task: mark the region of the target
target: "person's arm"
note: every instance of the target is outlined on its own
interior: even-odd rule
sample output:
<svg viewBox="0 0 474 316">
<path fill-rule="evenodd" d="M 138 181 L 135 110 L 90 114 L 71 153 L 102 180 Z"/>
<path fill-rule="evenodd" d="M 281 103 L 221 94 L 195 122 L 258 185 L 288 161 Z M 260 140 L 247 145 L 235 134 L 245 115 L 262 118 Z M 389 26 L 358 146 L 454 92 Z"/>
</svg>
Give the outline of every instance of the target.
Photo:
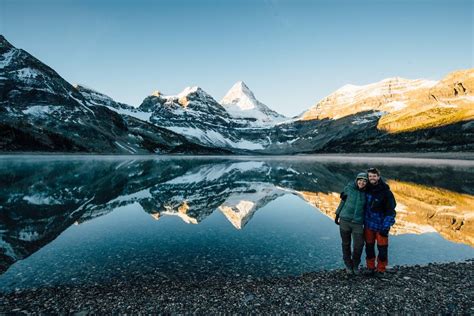
<svg viewBox="0 0 474 316">
<path fill-rule="evenodd" d="M 382 226 L 382 235 L 388 236 L 388 233 L 391 227 L 395 224 L 396 210 L 395 211 L 396 205 L 396 201 L 392 192 L 389 190 L 386 196 L 385 210 L 385 214 Z"/>
<path fill-rule="evenodd" d="M 341 200 L 338 207 L 337 206 L 336 213 L 335 222 L 338 226 L 340 224 L 339 220 L 339 216 L 342 209 L 344 205 L 347 198 L 347 194 L 343 191 L 340 195 Z"/>
<path fill-rule="evenodd" d="M 390 190 L 387 192 L 386 199 L 386 203 L 385 207 L 386 213 L 385 211 L 386 216 L 390 216 L 394 219 L 396 215 L 396 209 L 395 211 L 396 205 L 396 201 L 394 196 L 392 192 Z"/>
<path fill-rule="evenodd" d="M 340 216 L 339 215 L 345 203 L 345 200 L 342 200 L 342 198 L 337 209 L 336 210 L 336 216 Z"/>
<path fill-rule="evenodd" d="M 340 199 L 345 201 L 347 199 L 347 195 L 344 191 L 340 193 Z"/>
</svg>

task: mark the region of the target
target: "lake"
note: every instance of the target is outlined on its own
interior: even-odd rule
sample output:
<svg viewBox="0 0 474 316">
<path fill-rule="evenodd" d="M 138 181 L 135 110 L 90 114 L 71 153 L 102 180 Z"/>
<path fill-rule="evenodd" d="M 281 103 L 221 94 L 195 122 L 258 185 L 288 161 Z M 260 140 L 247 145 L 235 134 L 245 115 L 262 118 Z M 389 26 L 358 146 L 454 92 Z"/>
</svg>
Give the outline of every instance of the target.
<svg viewBox="0 0 474 316">
<path fill-rule="evenodd" d="M 338 269 L 343 267 L 338 226 L 333 221 L 339 200 L 339 193 L 359 172 L 371 167 L 378 167 L 397 199 L 397 222 L 390 232 L 389 265 L 409 265 L 457 261 L 474 258 L 474 161 L 458 160 L 331 156 L 275 156 L 269 157 L 233 156 L 24 156 L 0 156 L 0 288 L 5 291 L 51 285 L 106 282 L 112 278 L 131 280 L 147 274 L 157 274 L 167 279 L 202 280 L 213 278 L 240 278 L 293 275 L 325 269 Z"/>
</svg>

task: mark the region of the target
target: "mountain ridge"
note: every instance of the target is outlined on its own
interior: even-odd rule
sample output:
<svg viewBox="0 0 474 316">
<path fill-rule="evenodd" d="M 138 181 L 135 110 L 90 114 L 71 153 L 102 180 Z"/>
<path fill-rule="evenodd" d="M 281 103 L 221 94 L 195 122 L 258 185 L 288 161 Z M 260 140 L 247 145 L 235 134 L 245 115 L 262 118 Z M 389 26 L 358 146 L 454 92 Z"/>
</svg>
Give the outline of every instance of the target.
<svg viewBox="0 0 474 316">
<path fill-rule="evenodd" d="M 157 91 L 146 97 L 138 107 L 118 102 L 98 91 L 83 85 L 71 85 L 52 69 L 26 52 L 12 46 L 5 38 L 0 37 L 0 151 L 40 151 L 118 153 L 163 153 L 178 152 L 182 153 L 287 154 L 326 152 L 403 151 L 474 151 L 474 68 L 453 72 L 438 81 L 393 77 L 365 86 L 345 85 L 319 102 L 299 117 L 284 118 L 256 99 L 254 94 L 243 81 L 238 81 L 220 103 L 198 86 L 187 87 L 175 95 L 164 95 Z M 269 120 L 258 116 L 232 115 L 229 106 L 238 107 L 240 112 L 257 110 Z"/>
</svg>

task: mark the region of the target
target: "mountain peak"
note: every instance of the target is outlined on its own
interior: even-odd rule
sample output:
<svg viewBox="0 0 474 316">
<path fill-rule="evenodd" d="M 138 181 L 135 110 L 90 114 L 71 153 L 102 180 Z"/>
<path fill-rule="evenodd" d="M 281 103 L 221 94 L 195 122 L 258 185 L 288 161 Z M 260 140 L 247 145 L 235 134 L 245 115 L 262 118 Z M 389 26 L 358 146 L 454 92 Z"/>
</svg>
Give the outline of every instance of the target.
<svg viewBox="0 0 474 316">
<path fill-rule="evenodd" d="M 243 81 L 239 81 L 234 84 L 221 101 L 221 104 L 226 105 L 237 105 L 240 109 L 244 110 L 248 110 L 256 108 L 258 101 L 253 93 Z"/>
<path fill-rule="evenodd" d="M 13 45 L 12 44 L 8 42 L 4 36 L 0 34 L 0 48 L 4 49 L 7 48 L 13 48 Z"/>
<path fill-rule="evenodd" d="M 218 102 L 213 99 L 213 97 L 200 87 L 198 86 L 190 86 L 188 87 L 187 87 L 182 91 L 178 94 L 175 96 L 179 98 L 179 99 L 184 98 L 189 98 L 189 97 L 193 98 L 206 99 L 211 99 L 215 101 L 213 102 Z"/>
<path fill-rule="evenodd" d="M 187 87 L 181 92 L 177 95 L 179 97 L 186 96 L 192 93 L 198 92 L 196 93 L 205 92 L 198 86 L 190 86 L 188 87 Z"/>
<path fill-rule="evenodd" d="M 399 76 L 391 77 L 372 83 L 361 85 L 346 84 L 329 95 L 319 101 L 312 107 L 299 116 L 304 120 L 329 118 L 334 119 L 365 111 L 377 111 L 389 113 L 403 109 L 410 103 L 415 102 L 410 100 L 416 95 L 426 93 L 426 89 L 430 89 L 436 85 L 438 81 L 423 79 L 407 79 Z"/>
<path fill-rule="evenodd" d="M 160 90 L 156 90 L 152 92 L 151 96 L 160 97 L 162 96 L 162 94 Z"/>
<path fill-rule="evenodd" d="M 276 120 L 279 121 L 285 118 L 285 117 L 269 108 L 264 104 L 257 100 L 253 93 L 243 81 L 238 81 L 233 85 L 220 102 L 233 117 L 242 117 L 256 119 L 259 121 L 270 123 Z"/>
<path fill-rule="evenodd" d="M 0 35 L 0 69 L 2 69 L 9 65 L 9 64 L 14 56 L 17 55 L 20 50 L 16 49 L 12 44 L 7 41 L 3 35 Z"/>
<path fill-rule="evenodd" d="M 253 93 L 243 81 L 239 81 L 234 84 L 221 101 L 221 104 L 225 106 L 228 105 L 232 106 L 236 106 L 242 110 L 249 110 L 257 108 L 259 101 L 255 97 Z"/>
<path fill-rule="evenodd" d="M 239 90 L 244 92 L 251 93 L 253 96 L 253 93 L 245 83 L 244 81 L 239 81 L 235 83 L 231 89 L 232 90 Z"/>
</svg>

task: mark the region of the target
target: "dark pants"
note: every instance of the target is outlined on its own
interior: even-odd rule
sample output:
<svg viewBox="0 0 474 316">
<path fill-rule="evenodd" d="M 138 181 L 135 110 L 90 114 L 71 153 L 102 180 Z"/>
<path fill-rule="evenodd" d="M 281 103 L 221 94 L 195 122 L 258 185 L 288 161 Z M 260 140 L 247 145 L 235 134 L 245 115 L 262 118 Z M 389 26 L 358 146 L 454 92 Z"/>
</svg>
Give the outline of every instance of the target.
<svg viewBox="0 0 474 316">
<path fill-rule="evenodd" d="M 376 270 L 380 272 L 385 272 L 388 261 L 388 236 L 386 237 L 383 236 L 378 232 L 366 228 L 364 232 L 366 245 L 366 256 L 367 268 L 372 270 Z M 375 260 L 375 243 L 377 242 L 378 255 L 377 256 L 377 266 Z"/>
<path fill-rule="evenodd" d="M 346 266 L 350 268 L 357 268 L 361 261 L 361 255 L 363 250 L 364 244 L 364 235 L 363 224 L 358 224 L 346 221 L 342 219 L 340 221 L 340 233 L 342 241 L 342 247 L 343 259 Z M 353 250 L 351 250 L 351 244 L 353 241 Z"/>
</svg>

